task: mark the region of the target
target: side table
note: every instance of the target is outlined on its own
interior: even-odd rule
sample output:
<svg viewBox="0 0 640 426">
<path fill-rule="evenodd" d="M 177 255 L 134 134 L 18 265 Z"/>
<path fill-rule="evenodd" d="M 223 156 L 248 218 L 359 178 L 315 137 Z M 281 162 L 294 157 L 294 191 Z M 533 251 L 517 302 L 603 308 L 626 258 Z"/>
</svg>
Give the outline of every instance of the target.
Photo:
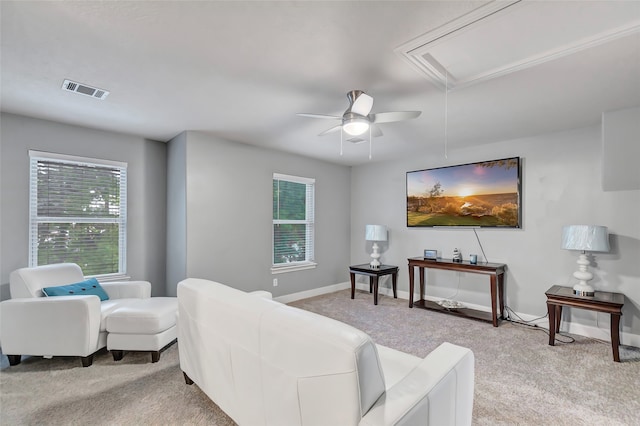
<svg viewBox="0 0 640 426">
<path fill-rule="evenodd" d="M 380 276 L 388 275 L 392 275 L 392 285 L 394 298 L 397 298 L 397 279 L 398 267 L 390 265 L 382 265 L 377 268 L 373 268 L 368 264 L 361 264 L 359 265 L 353 265 L 349 267 L 351 286 L 351 299 L 354 299 L 355 289 L 355 275 L 357 274 L 369 276 L 370 280 L 370 292 L 374 292 L 374 305 L 378 305 L 378 282 Z"/>
<path fill-rule="evenodd" d="M 409 308 L 417 307 L 485 321 L 492 322 L 494 327 L 498 327 L 498 321 L 505 318 L 504 305 L 505 272 L 508 265 L 497 263 L 484 263 L 472 264 L 468 261 L 456 262 L 450 259 L 441 259 L 433 260 L 420 257 L 408 258 L 409 274 Z M 468 308 L 456 309 L 447 309 L 434 302 L 425 299 L 425 269 L 439 269 L 489 275 L 490 281 L 491 313 Z M 416 266 L 419 270 L 420 290 L 420 298 L 414 305 L 413 301 L 414 295 L 414 275 Z M 498 305 L 500 315 L 498 317 Z"/>
<path fill-rule="evenodd" d="M 546 292 L 549 321 L 549 345 L 554 346 L 555 342 L 555 333 L 559 332 L 560 325 L 563 306 L 573 307 L 607 313 L 611 315 L 610 327 L 611 331 L 611 341 L 613 353 L 613 358 L 615 362 L 620 362 L 619 351 L 619 327 L 622 308 L 624 304 L 624 294 L 618 293 L 595 291 L 595 296 L 582 296 L 574 294 L 572 288 L 554 285 Z"/>
</svg>

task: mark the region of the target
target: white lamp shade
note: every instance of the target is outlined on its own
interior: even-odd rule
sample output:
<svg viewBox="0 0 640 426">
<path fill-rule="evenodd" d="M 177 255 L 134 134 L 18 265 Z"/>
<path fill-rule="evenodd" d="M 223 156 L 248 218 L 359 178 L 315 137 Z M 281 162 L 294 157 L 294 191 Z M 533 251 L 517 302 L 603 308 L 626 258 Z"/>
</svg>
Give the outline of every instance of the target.
<svg viewBox="0 0 640 426">
<path fill-rule="evenodd" d="M 387 227 L 383 225 L 366 225 L 366 241 L 387 241 Z"/>
<path fill-rule="evenodd" d="M 562 249 L 598 252 L 610 252 L 608 233 L 608 229 L 604 226 L 590 225 L 572 225 L 563 227 L 562 238 Z"/>
</svg>

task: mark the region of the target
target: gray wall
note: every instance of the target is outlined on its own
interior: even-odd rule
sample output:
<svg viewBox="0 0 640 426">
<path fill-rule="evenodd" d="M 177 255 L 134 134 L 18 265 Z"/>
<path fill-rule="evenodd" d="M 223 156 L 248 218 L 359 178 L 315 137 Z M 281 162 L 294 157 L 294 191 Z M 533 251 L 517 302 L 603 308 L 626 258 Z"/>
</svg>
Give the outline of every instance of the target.
<svg viewBox="0 0 640 426">
<path fill-rule="evenodd" d="M 508 305 L 517 312 L 537 316 L 546 315 L 545 291 L 554 284 L 572 286 L 578 253 L 560 249 L 561 227 L 570 224 L 593 224 L 609 226 L 613 251 L 609 253 L 596 253 L 591 271 L 596 275 L 592 283 L 598 289 L 625 293 L 627 298 L 623 311 L 623 331 L 640 337 L 640 222 L 638 218 L 640 191 L 604 192 L 601 185 L 601 130 L 599 126 L 584 129 L 492 144 L 470 149 L 450 149 L 448 159 L 438 152 L 413 157 L 402 161 L 373 164 L 352 168 L 351 263 L 367 261 L 371 246 L 364 242 L 364 228 L 367 223 L 386 224 L 390 229 L 390 241 L 384 247 L 382 258 L 383 262 L 400 265 L 399 288 L 408 292 L 407 258 L 421 255 L 425 248 L 440 250 L 444 258 L 450 258 L 454 248 L 459 248 L 466 260 L 471 253 L 482 254 L 472 229 L 454 229 L 406 228 L 406 171 L 516 156 L 521 156 L 523 165 L 523 228 L 518 230 L 476 229 L 489 261 L 506 263 L 508 267 L 506 288 Z M 427 278 L 430 295 L 490 307 L 488 279 L 477 275 L 442 271 L 429 271 Z M 609 315 L 575 310 L 567 313 L 572 323 L 589 327 L 599 327 L 608 337 Z M 369 190 L 373 181 L 378 191 Z M 574 331 L 584 331 L 576 326 Z M 389 200 L 380 204 L 380 199 Z"/>
<path fill-rule="evenodd" d="M 187 165 L 186 148 L 187 132 L 183 132 L 168 143 L 167 172 L 167 260 L 166 268 L 167 284 L 167 295 L 176 296 L 176 283 L 186 277 L 186 265 L 187 257 L 186 236 L 187 212 L 186 199 L 187 185 L 186 163 Z"/>
<path fill-rule="evenodd" d="M 350 221 L 350 168 L 290 154 L 227 141 L 203 133 L 188 131 L 186 135 L 186 259 L 185 276 L 210 279 L 247 291 L 265 289 L 278 296 L 313 289 L 348 280 Z M 316 178 L 315 231 L 315 258 L 318 265 L 315 269 L 271 275 L 272 211 L 272 176 L 274 172 Z M 168 268 L 180 271 L 182 260 L 169 257 Z M 181 155 L 180 150 L 170 147 L 169 165 L 173 163 L 172 154 Z M 180 207 L 175 207 L 176 211 L 169 213 L 171 224 L 173 214 L 178 219 Z M 180 181 L 183 177 L 169 175 L 169 182 Z M 272 285 L 273 278 L 278 278 L 278 288 Z M 172 281 L 168 287 L 178 285 Z M 182 141 L 173 139 L 170 144 Z"/>
<path fill-rule="evenodd" d="M 140 137 L 84 128 L 6 113 L 2 113 L 0 136 L 1 185 L 0 189 L 1 249 L 0 271 L 1 295 L 2 300 L 9 298 L 8 283 L 10 271 L 28 265 L 29 181 L 29 149 L 119 161 L 128 163 L 128 227 L 127 272 L 134 279 L 151 280 L 153 296 L 165 295 L 166 222 L 166 144 Z"/>
<path fill-rule="evenodd" d="M 438 249 L 447 258 L 457 246 L 466 258 L 471 253 L 481 254 L 475 235 L 468 229 L 408 229 L 405 224 L 405 171 L 513 156 L 523 157 L 523 230 L 477 229 L 489 261 L 508 263 L 507 304 L 517 312 L 537 317 L 546 313 L 544 291 L 554 284 L 573 285 L 572 273 L 576 268 L 577 253 L 560 249 L 560 234 L 563 224 L 606 224 L 611 232 L 612 253 L 596 253 L 592 268 L 595 288 L 625 293 L 626 297 L 622 321 L 623 343 L 640 346 L 640 340 L 629 343 L 628 335 L 640 337 L 640 222 L 637 218 L 640 196 L 639 190 L 603 191 L 603 144 L 600 126 L 458 150 L 451 146 L 449 158 L 431 153 L 393 162 L 373 162 L 353 169 L 281 152 L 226 141 L 198 132 L 184 132 L 167 145 L 135 136 L 106 132 L 3 113 L 0 137 L 0 258 L 1 299 L 8 298 L 8 274 L 28 262 L 28 149 L 124 161 L 129 164 L 129 222 L 128 273 L 135 279 L 149 279 L 153 284 L 153 295 L 175 295 L 176 282 L 187 276 L 214 279 L 244 290 L 266 289 L 279 296 L 348 281 L 347 265 L 369 261 L 370 246 L 364 240 L 364 226 L 371 223 L 388 225 L 391 239 L 383 245 L 382 261 L 400 266 L 399 289 L 408 292 L 406 258 L 418 255 L 426 248 Z M 316 269 L 275 275 L 271 273 L 271 176 L 275 172 L 316 178 Z M 430 294 L 489 307 L 487 279 L 470 274 L 433 271 L 428 274 Z M 594 328 L 608 334 L 608 316 L 574 309 L 566 315 L 574 332 L 590 333 Z M 279 279 L 279 287 L 271 286 L 274 277 Z"/>
<path fill-rule="evenodd" d="M 640 107 L 636 107 L 603 113 L 602 118 L 602 160 L 603 164 L 602 185 L 604 190 L 635 190 L 640 189 L 640 170 L 637 165 L 640 158 Z"/>
</svg>

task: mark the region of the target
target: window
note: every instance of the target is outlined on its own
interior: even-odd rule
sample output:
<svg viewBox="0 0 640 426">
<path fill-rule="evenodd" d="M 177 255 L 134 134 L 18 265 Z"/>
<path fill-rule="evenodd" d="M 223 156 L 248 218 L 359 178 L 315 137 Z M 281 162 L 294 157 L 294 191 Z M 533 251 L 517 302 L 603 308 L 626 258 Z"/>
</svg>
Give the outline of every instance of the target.
<svg viewBox="0 0 640 426">
<path fill-rule="evenodd" d="M 272 272 L 276 273 L 315 267 L 314 258 L 314 190 L 315 180 L 307 178 L 285 175 L 274 173 L 273 178 L 273 255 Z"/>
<path fill-rule="evenodd" d="M 126 163 L 92 159 L 40 152 L 30 150 L 30 243 L 29 266 L 36 266 L 64 262 L 78 263 L 86 276 L 107 275 L 124 275 L 126 271 Z"/>
</svg>

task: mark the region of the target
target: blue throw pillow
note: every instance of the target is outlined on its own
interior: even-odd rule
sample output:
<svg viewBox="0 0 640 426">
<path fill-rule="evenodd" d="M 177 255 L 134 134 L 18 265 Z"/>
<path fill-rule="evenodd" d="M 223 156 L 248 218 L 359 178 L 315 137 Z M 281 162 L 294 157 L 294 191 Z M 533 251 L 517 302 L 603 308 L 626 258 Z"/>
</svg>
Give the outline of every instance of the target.
<svg viewBox="0 0 640 426">
<path fill-rule="evenodd" d="M 84 295 L 95 295 L 99 297 L 101 301 L 110 299 L 105 291 L 99 283 L 96 278 L 91 278 L 89 279 L 78 283 L 60 286 L 42 288 L 43 293 L 48 297 L 55 296 Z"/>
</svg>

